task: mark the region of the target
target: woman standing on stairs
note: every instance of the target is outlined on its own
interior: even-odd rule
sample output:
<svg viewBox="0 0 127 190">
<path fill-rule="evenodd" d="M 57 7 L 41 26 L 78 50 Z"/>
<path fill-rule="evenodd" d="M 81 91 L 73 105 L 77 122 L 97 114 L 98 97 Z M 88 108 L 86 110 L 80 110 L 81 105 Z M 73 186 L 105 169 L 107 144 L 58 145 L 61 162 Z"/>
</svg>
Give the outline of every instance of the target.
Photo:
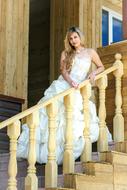
<svg viewBox="0 0 127 190">
<path fill-rule="evenodd" d="M 104 67 L 97 53 L 92 49 L 85 48 L 84 41 L 84 37 L 81 31 L 76 27 L 71 27 L 67 32 L 65 40 L 65 48 L 61 55 L 60 66 L 61 74 L 57 80 L 53 81 L 49 88 L 45 91 L 44 96 L 39 102 L 39 104 L 50 98 L 72 87 L 78 90 L 76 90 L 74 94 L 73 117 L 73 146 L 74 156 L 76 160 L 81 154 L 85 145 L 83 134 L 83 130 L 84 126 L 83 124 L 84 120 L 83 113 L 83 106 L 82 97 L 79 90 L 77 88 L 80 83 L 89 78 L 92 82 L 94 80 L 95 76 L 104 70 Z M 46 163 L 48 155 L 48 117 L 45 108 L 39 109 L 39 125 L 36 131 L 36 150 L 37 162 L 42 163 Z M 65 109 L 62 97 L 57 103 L 58 109 L 58 113 L 56 119 L 56 127 L 57 125 L 56 134 L 56 155 L 57 163 L 61 165 L 63 158 L 64 147 L 65 141 L 65 132 L 66 128 Z M 29 136 L 29 130 L 26 123 L 22 127 L 22 132 L 20 138 L 19 136 L 18 144 L 17 157 L 23 158 L 27 158 L 28 154 Z M 99 133 L 98 118 L 96 114 L 96 109 L 94 104 L 89 100 L 90 118 L 90 133 L 91 141 L 93 142 L 97 141 Z M 88 75 L 91 65 L 92 60 L 97 67 L 97 69 L 89 74 Z"/>
</svg>

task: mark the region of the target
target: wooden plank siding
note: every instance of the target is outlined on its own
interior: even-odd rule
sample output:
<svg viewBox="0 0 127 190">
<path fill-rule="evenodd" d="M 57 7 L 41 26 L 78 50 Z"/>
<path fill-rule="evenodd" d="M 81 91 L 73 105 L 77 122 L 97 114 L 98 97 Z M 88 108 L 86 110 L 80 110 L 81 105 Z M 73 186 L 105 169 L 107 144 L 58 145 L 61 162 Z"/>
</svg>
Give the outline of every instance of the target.
<svg viewBox="0 0 127 190">
<path fill-rule="evenodd" d="M 127 139 L 127 41 L 122 41 L 122 42 L 111 44 L 113 45 L 102 47 L 104 48 L 98 48 L 98 52 L 105 67 L 105 68 L 109 68 L 113 64 L 115 60 L 114 55 L 117 53 L 121 53 L 122 55 L 122 59 L 124 66 L 124 74 L 122 80 L 122 92 L 123 104 L 122 106 L 123 114 L 125 121 L 124 120 L 125 126 L 125 139 Z M 114 76 L 110 74 L 108 77 L 108 87 L 106 91 L 106 104 L 107 116 L 107 120 L 106 118 L 107 125 L 110 129 L 112 132 L 113 118 L 115 114 L 115 80 Z"/>
<path fill-rule="evenodd" d="M 110 9 L 111 10 L 116 11 L 114 12 L 118 13 L 122 15 L 122 0 L 102 0 L 102 6 L 103 6 Z"/>
<path fill-rule="evenodd" d="M 86 47 L 95 48 L 95 49 L 101 45 L 101 4 L 101 0 L 95 1 L 94 0 L 88 1 L 90 0 L 82 1 L 84 0 L 79 0 L 80 4 L 79 11 L 79 26 L 84 33 L 85 37 L 85 41 Z"/>
<path fill-rule="evenodd" d="M 1 71 L 0 78 L 0 93 L 6 95 L 26 99 L 24 108 L 27 104 L 27 88 L 28 66 L 28 40 L 29 18 L 29 0 L 24 0 L 20 1 L 14 0 L 0 0 L 0 73 Z"/>
<path fill-rule="evenodd" d="M 64 40 L 66 32 L 68 27 L 73 26 L 79 26 L 79 0 L 53 0 L 55 1 L 51 1 L 51 6 L 50 16 L 51 20 L 50 33 L 50 71 L 50 81 L 56 79 L 59 74 L 59 67 L 60 55 L 64 47 Z"/>
</svg>

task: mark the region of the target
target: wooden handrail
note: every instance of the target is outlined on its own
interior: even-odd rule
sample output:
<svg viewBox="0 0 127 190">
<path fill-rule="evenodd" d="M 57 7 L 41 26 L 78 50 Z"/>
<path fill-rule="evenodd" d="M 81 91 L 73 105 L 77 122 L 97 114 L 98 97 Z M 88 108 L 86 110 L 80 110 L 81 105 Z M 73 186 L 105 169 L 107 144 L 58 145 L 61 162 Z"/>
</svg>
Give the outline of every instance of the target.
<svg viewBox="0 0 127 190">
<path fill-rule="evenodd" d="M 31 107 L 31 108 L 28 109 L 8 119 L 0 123 L 0 129 L 1 129 L 15 122 L 16 121 L 21 119 L 27 116 L 43 107 L 45 107 L 50 104 L 55 100 L 65 96 L 69 94 L 75 90 L 74 88 L 69 88 L 71 89 L 65 90 L 65 91 L 58 94 L 48 100 L 47 100 L 44 102 Z M 101 73 L 96 76 L 95 79 L 96 80 L 100 79 L 103 75 L 108 74 L 116 70 L 117 69 L 118 69 L 117 65 L 115 65 L 107 69 Z M 78 89 L 79 89 L 88 84 L 89 82 L 89 80 L 87 80 L 83 81 L 79 86 Z"/>
<path fill-rule="evenodd" d="M 116 70 L 117 69 L 119 68 L 115 65 L 107 69 L 101 73 L 96 76 L 95 79 L 96 80 L 100 79 L 103 75 L 106 75 Z"/>
</svg>

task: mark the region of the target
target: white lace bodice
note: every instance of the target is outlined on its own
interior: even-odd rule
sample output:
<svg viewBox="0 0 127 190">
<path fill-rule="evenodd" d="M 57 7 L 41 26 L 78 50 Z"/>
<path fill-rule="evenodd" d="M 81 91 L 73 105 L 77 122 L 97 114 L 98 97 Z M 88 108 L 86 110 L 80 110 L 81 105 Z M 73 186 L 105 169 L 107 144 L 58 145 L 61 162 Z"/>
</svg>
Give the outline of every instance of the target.
<svg viewBox="0 0 127 190">
<path fill-rule="evenodd" d="M 76 57 L 75 55 L 74 61 L 71 72 L 70 73 L 71 78 L 75 81 L 79 83 L 83 81 L 87 76 L 90 69 L 91 63 L 91 56 L 87 53 L 89 52 L 84 51 L 84 52 L 80 54 L 76 54 Z"/>
</svg>

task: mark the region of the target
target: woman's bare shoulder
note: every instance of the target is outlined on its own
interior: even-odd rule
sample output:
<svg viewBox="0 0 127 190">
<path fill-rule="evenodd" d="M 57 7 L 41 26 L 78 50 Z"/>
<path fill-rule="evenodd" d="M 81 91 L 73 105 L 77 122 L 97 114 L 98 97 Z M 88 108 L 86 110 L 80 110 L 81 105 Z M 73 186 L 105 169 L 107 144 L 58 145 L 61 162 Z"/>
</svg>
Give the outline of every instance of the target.
<svg viewBox="0 0 127 190">
<path fill-rule="evenodd" d="M 93 54 L 95 50 L 92 48 L 86 48 L 86 51 L 88 55 L 92 58 L 93 56 Z"/>
<path fill-rule="evenodd" d="M 86 48 L 88 53 L 92 55 L 94 53 L 96 53 L 96 51 L 92 48 Z"/>
<path fill-rule="evenodd" d="M 87 51 L 91 58 L 95 58 L 94 57 L 98 56 L 98 54 L 95 49 L 91 48 L 87 48 Z"/>
</svg>

